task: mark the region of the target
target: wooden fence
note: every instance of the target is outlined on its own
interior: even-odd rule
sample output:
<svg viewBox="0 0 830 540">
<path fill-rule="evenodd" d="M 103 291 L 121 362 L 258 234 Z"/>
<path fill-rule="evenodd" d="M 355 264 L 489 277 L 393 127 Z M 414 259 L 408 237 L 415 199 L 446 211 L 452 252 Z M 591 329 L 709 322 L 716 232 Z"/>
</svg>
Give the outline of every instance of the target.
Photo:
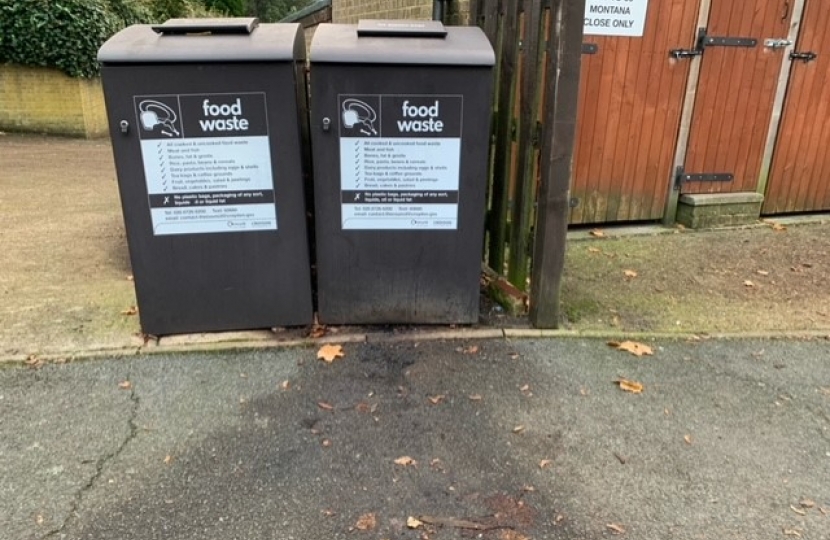
<svg viewBox="0 0 830 540">
<path fill-rule="evenodd" d="M 471 0 L 471 21 L 482 27 L 496 51 L 496 76 L 488 201 L 486 260 L 489 266 L 523 291 L 530 291 L 530 321 L 537 327 L 557 327 L 559 317 L 559 288 L 563 269 L 569 205 L 568 189 L 571 175 L 580 69 L 584 0 Z"/>
</svg>

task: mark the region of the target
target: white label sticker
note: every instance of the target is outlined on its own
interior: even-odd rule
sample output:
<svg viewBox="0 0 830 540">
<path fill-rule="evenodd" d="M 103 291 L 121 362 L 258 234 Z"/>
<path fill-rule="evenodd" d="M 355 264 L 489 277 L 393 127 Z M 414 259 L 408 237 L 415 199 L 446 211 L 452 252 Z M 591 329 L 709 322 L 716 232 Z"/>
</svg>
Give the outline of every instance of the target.
<svg viewBox="0 0 830 540">
<path fill-rule="evenodd" d="M 347 229 L 402 230 L 458 229 L 458 217 L 462 110 L 462 96 L 431 95 L 340 95 L 340 125 L 341 227 Z"/>
<path fill-rule="evenodd" d="M 584 20 L 584 35 L 597 35 L 618 36 L 639 37 L 643 35 L 648 5 L 648 0 L 586 0 Z"/>
<path fill-rule="evenodd" d="M 225 94 L 146 96 L 135 96 L 144 169 L 154 235 L 164 235 L 276 230 L 277 225 L 265 99 L 262 93 Z"/>
</svg>

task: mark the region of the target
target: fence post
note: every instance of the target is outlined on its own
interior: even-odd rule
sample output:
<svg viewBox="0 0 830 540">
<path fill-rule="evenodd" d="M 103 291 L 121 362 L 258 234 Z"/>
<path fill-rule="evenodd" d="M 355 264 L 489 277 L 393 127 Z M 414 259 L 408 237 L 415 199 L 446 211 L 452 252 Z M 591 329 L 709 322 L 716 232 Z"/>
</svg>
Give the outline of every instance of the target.
<svg viewBox="0 0 830 540">
<path fill-rule="evenodd" d="M 555 328 L 559 326 L 560 288 L 564 268 L 569 206 L 569 187 L 571 181 L 580 75 L 585 0 L 551 0 L 551 29 L 547 47 L 548 77 L 545 90 L 544 121 L 540 187 L 538 195 L 531 279 L 530 320 L 536 328 Z"/>
</svg>

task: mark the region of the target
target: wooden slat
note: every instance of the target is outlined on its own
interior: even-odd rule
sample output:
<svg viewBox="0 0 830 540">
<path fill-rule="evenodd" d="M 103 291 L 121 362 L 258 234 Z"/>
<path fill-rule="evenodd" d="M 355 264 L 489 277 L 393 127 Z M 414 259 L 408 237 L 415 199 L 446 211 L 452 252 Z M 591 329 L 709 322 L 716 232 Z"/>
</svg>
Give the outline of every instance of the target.
<svg viewBox="0 0 830 540">
<path fill-rule="evenodd" d="M 772 214 L 824 210 L 830 209 L 830 162 L 827 158 L 827 150 L 830 146 L 830 58 L 830 4 L 812 1 L 806 4 L 796 50 L 804 52 L 810 51 L 818 53 L 818 57 L 810 63 L 794 62 L 791 71 L 792 75 L 773 157 L 772 166 L 763 208 L 764 214 Z"/>
<path fill-rule="evenodd" d="M 522 71 L 519 93 L 521 98 L 520 105 L 518 150 L 518 162 L 511 216 L 510 246 L 508 274 L 508 280 L 523 291 L 527 288 L 527 278 L 529 274 L 529 237 L 533 215 L 533 205 L 536 193 L 535 186 L 535 168 L 537 149 L 533 142 L 536 131 L 540 94 L 539 88 L 540 72 L 541 31 L 544 22 L 540 0 L 524 0 L 524 21 Z"/>
<path fill-rule="evenodd" d="M 500 16 L 501 22 L 501 33 L 498 70 L 499 74 L 496 99 L 495 136 L 493 163 L 493 174 L 488 217 L 488 265 L 499 273 L 504 273 L 505 254 L 507 235 L 507 221 L 511 172 L 511 123 L 514 94 L 518 48 L 518 9 L 516 0 L 504 0 Z"/>
</svg>

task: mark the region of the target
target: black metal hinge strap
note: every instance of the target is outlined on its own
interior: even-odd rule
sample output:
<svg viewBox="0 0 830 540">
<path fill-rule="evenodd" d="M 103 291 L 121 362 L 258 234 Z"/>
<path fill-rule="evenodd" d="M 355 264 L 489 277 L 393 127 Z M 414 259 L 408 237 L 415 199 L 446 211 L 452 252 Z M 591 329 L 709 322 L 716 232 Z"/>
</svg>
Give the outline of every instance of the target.
<svg viewBox="0 0 830 540">
<path fill-rule="evenodd" d="M 757 46 L 758 40 L 754 38 L 742 37 L 725 37 L 709 36 L 707 33 L 707 28 L 699 28 L 695 48 L 693 49 L 674 49 L 670 51 L 670 55 L 677 59 L 699 56 L 703 54 L 706 47 L 720 46 L 741 47 L 745 47 L 752 48 Z"/>
</svg>

